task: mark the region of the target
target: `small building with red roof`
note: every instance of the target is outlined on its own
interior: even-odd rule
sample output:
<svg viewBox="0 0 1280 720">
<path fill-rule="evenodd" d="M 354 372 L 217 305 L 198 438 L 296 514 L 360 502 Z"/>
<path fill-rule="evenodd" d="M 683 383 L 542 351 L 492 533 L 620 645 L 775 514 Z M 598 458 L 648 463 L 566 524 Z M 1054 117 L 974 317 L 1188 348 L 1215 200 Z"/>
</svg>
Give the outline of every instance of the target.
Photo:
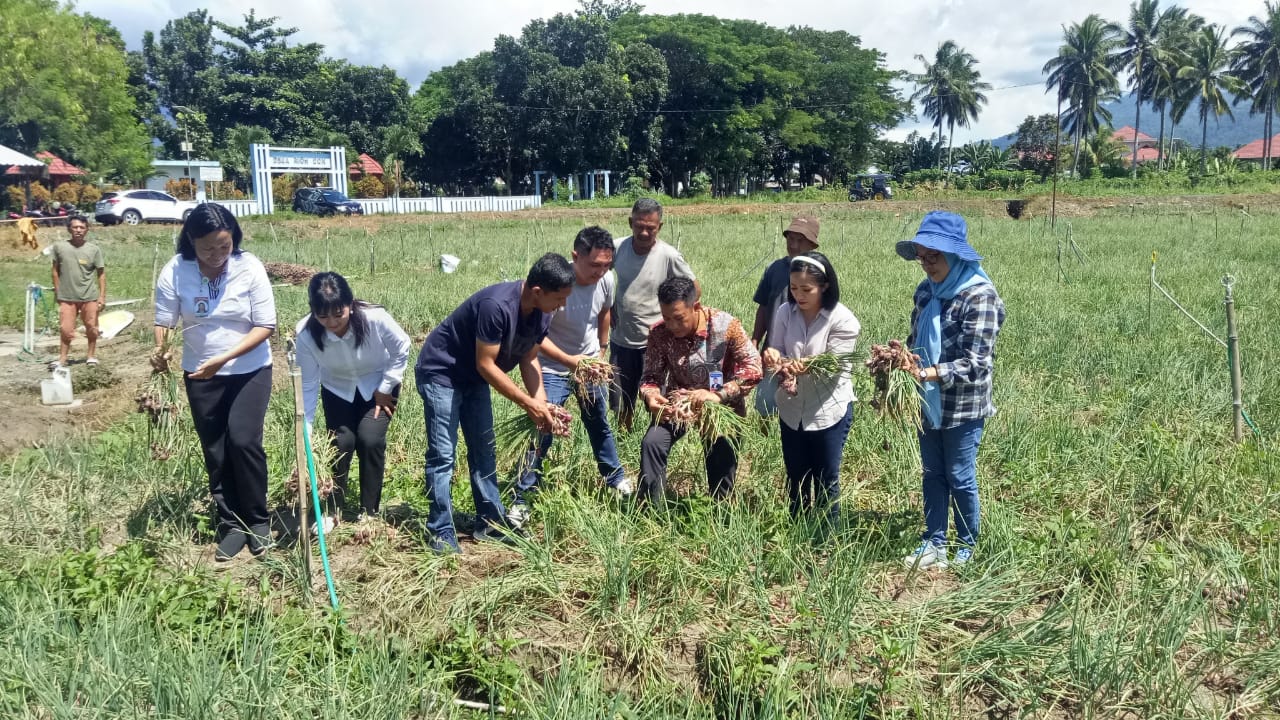
<svg viewBox="0 0 1280 720">
<path fill-rule="evenodd" d="M 1259 138 L 1241 147 L 1232 153 L 1237 160 L 1261 164 L 1264 153 L 1264 144 L 1265 138 Z M 1275 162 L 1277 155 L 1280 155 L 1280 133 L 1271 138 L 1270 145 L 1270 153 L 1273 163 Z"/>
<path fill-rule="evenodd" d="M 361 153 L 358 157 L 357 161 L 349 165 L 349 173 L 352 178 L 358 178 L 364 176 L 369 176 L 382 177 L 384 174 L 384 169 L 382 165 L 367 154 Z"/>
<path fill-rule="evenodd" d="M 1136 134 L 1138 144 L 1137 157 L 1138 164 L 1157 160 L 1159 156 L 1158 141 L 1154 138 L 1137 130 L 1131 126 L 1125 126 L 1114 131 L 1113 137 L 1123 145 L 1122 158 L 1125 165 L 1132 166 L 1134 161 L 1133 145 Z"/>
<path fill-rule="evenodd" d="M 87 173 L 50 152 L 46 151 L 35 152 L 35 158 L 45 162 L 47 166 L 47 174 L 54 185 L 69 181 L 73 178 L 86 175 Z M 22 169 L 16 166 L 11 166 L 6 171 L 5 175 L 23 175 Z"/>
</svg>

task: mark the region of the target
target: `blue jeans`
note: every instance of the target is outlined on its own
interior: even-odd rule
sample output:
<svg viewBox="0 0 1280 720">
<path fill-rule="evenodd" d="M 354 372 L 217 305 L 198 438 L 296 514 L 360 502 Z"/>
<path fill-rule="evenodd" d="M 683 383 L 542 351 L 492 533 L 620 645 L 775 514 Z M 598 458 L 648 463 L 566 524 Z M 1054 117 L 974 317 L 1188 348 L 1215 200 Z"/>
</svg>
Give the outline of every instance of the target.
<svg viewBox="0 0 1280 720">
<path fill-rule="evenodd" d="M 946 543 L 948 505 L 953 507 L 957 538 L 963 545 L 974 546 L 979 533 L 980 511 L 976 472 L 977 455 L 985 423 L 985 419 L 977 419 L 944 430 L 924 429 L 919 436 L 919 440 L 923 472 L 922 486 L 926 529 L 921 538 L 940 546 Z"/>
<path fill-rule="evenodd" d="M 459 426 L 467 442 L 467 456 L 472 493 L 478 516 L 477 527 L 487 525 L 505 527 L 505 511 L 501 502 L 497 483 L 495 438 L 489 384 L 483 383 L 454 388 L 434 383 L 420 383 L 418 390 L 423 399 L 427 446 L 425 468 L 425 491 L 430 503 L 426 528 L 434 538 L 457 538 L 452 515 L 451 486 Z"/>
<path fill-rule="evenodd" d="M 838 521 L 840 492 L 839 484 L 842 455 L 853 417 L 853 407 L 851 403 L 842 419 L 827 428 L 809 431 L 792 429 L 784 422 L 779 422 L 782 451 L 786 470 L 790 512 L 793 519 L 816 510 L 825 514 L 827 521 L 833 525 Z"/>
<path fill-rule="evenodd" d="M 579 399 L 579 414 L 587 432 L 595 455 L 599 472 L 609 486 L 615 486 L 625 475 L 618 457 L 615 440 L 609 422 L 609 400 L 607 390 L 598 386 L 592 390 L 590 402 Z M 515 498 L 522 502 L 528 492 L 535 489 L 541 478 L 540 467 L 554 440 L 554 435 L 544 433 L 540 435 L 538 447 L 527 454 L 515 486 Z M 572 392 L 572 384 L 568 376 L 544 371 L 541 376 L 548 403 L 564 406 Z"/>
</svg>

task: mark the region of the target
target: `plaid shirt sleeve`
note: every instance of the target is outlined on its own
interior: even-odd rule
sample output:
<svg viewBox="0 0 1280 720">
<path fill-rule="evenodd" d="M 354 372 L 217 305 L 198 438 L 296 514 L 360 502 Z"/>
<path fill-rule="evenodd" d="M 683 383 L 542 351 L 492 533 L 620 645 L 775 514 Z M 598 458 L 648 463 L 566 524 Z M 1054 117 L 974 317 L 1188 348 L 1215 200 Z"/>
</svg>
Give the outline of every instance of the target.
<svg viewBox="0 0 1280 720">
<path fill-rule="evenodd" d="M 939 384 L 942 392 L 944 427 L 950 427 L 974 419 L 989 417 L 995 414 L 992 395 L 993 360 L 997 334 L 1005 318 L 1004 305 L 992 285 L 983 283 L 964 290 L 948 303 L 944 303 L 941 360 L 938 364 Z"/>
<path fill-rule="evenodd" d="M 929 295 L 924 291 L 925 285 L 923 282 L 917 287 L 913 297 L 913 308 L 910 317 L 909 331 L 906 341 L 906 346 L 914 351 L 916 346 L 916 326 L 918 318 L 924 307 L 927 304 Z"/>
</svg>

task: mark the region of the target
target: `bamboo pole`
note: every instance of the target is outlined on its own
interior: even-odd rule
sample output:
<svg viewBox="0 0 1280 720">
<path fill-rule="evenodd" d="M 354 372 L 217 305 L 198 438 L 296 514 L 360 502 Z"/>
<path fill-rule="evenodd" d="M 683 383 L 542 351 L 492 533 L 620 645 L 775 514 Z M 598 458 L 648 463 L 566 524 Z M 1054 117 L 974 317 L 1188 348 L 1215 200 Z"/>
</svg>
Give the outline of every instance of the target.
<svg viewBox="0 0 1280 720">
<path fill-rule="evenodd" d="M 298 477 L 297 510 L 299 519 L 297 541 L 301 548 L 304 574 L 306 580 L 304 584 L 306 600 L 310 601 L 311 579 L 311 554 L 308 505 L 309 493 L 308 474 L 304 435 L 305 429 L 305 410 L 303 397 L 301 371 L 296 361 L 296 347 L 294 338 L 289 338 L 287 342 L 290 376 L 294 394 L 295 426 L 295 459 Z"/>
<path fill-rule="evenodd" d="M 1231 382 L 1233 413 L 1233 438 L 1237 443 L 1242 441 L 1244 429 L 1242 395 L 1242 381 L 1237 327 L 1234 308 L 1233 286 L 1235 281 L 1232 276 L 1228 275 L 1223 278 L 1225 290 L 1225 306 L 1228 335 L 1227 339 L 1231 378 Z"/>
</svg>

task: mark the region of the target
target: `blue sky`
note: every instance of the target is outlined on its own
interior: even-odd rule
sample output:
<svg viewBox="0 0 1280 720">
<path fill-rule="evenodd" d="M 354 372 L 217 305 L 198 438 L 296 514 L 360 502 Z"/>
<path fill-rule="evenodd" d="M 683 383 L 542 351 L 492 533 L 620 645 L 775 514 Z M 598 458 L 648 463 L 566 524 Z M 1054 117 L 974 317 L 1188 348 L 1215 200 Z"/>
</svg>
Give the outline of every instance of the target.
<svg viewBox="0 0 1280 720">
<path fill-rule="evenodd" d="M 842 30 L 862 37 L 863 44 L 883 51 L 891 68 L 919 70 L 916 54 L 931 55 L 941 41 L 953 39 L 976 57 L 985 80 L 995 86 L 983 115 L 971 129 L 956 129 L 956 144 L 972 139 L 991 138 L 1013 131 L 1025 115 L 1054 111 L 1052 98 L 1044 92 L 1040 68 L 1058 50 L 1063 26 L 1095 12 L 1117 22 L 1127 19 L 1129 2 L 1121 0 L 1076 0 L 1072 2 L 1037 0 L 903 0 L 884 2 L 821 0 L 647 0 L 646 11 L 659 14 L 696 13 L 755 20 L 777 26 L 806 25 L 825 30 Z M 216 18 L 233 22 L 254 7 L 259 16 L 279 16 L 283 24 L 299 27 L 298 41 L 323 43 L 329 55 L 364 64 L 389 65 L 409 80 L 413 88 L 432 71 L 491 47 L 497 34 L 517 34 L 529 20 L 575 10 L 576 0 L 478 0 L 469 3 L 392 0 L 308 0 L 222 0 L 218 4 L 188 0 L 79 0 L 77 8 L 111 20 L 120 29 L 131 47 L 138 47 L 143 31 L 160 29 L 166 21 L 200 7 L 210 7 Z M 1181 4 L 1214 22 L 1234 27 L 1263 12 L 1263 0 L 1200 0 Z M 929 121 L 905 122 L 892 136 L 901 137 Z"/>
</svg>

